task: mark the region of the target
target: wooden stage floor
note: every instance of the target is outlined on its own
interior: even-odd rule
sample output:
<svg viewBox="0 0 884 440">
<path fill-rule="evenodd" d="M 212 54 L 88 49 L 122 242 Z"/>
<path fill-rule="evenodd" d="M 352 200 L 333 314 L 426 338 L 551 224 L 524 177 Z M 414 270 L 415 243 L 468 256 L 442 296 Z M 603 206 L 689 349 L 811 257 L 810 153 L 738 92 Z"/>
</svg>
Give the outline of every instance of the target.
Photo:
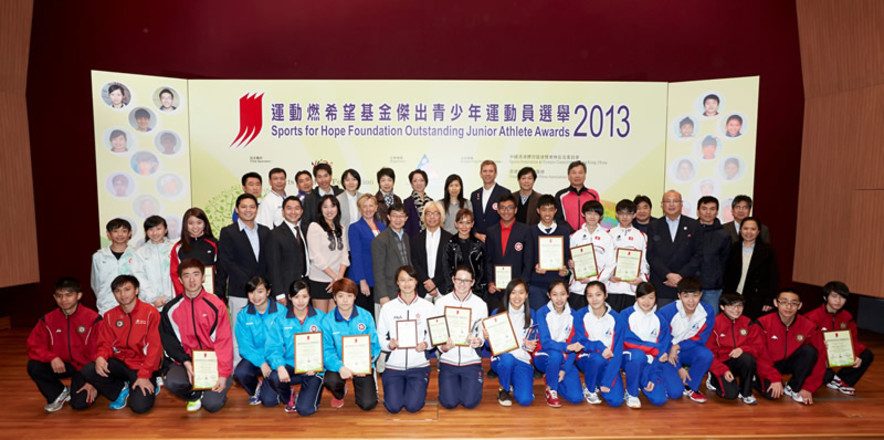
<svg viewBox="0 0 884 440">
<path fill-rule="evenodd" d="M 748 406 L 736 401 L 723 401 L 707 391 L 708 403 L 700 405 L 686 399 L 671 401 L 661 408 L 653 407 L 642 397 L 644 407 L 638 410 L 586 404 L 550 408 L 544 403 L 542 379 L 535 380 L 535 402 L 529 407 L 500 407 L 496 401 L 497 379 L 486 380 L 482 403 L 475 410 L 445 410 L 436 404 L 437 387 L 436 372 L 432 373 L 427 406 L 418 414 L 390 415 L 380 406 L 369 413 L 358 410 L 350 392 L 342 409 L 330 409 L 328 391 L 324 392 L 320 409 L 314 416 L 306 417 L 285 413 L 280 405 L 275 408 L 249 407 L 245 392 L 236 385 L 230 391 L 228 404 L 218 413 L 186 413 L 183 402 L 164 390 L 149 413 L 139 416 L 129 410 L 111 411 L 105 398 L 100 398 L 91 409 L 77 413 L 67 406 L 53 414 L 43 413 L 44 400 L 28 377 L 25 369 L 27 329 L 0 330 L 0 404 L 3 414 L 0 424 L 0 439 L 116 439 L 139 438 L 159 439 L 246 438 L 534 438 L 574 439 L 583 438 L 611 439 L 662 438 L 684 439 L 705 438 L 884 438 L 884 368 L 879 358 L 860 383 L 855 398 L 824 387 L 815 396 L 816 405 L 807 408 L 787 398 L 772 402 L 760 399 L 757 406 Z M 861 331 L 860 337 L 879 356 L 884 355 L 884 336 Z"/>
</svg>

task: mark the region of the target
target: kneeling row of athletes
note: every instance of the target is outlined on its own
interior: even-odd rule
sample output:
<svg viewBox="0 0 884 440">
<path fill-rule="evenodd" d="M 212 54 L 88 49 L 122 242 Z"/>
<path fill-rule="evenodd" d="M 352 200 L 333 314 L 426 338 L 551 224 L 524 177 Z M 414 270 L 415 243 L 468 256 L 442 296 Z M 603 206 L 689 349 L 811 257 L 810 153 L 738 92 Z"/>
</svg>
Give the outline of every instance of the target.
<svg viewBox="0 0 884 440">
<path fill-rule="evenodd" d="M 396 278 L 401 294 L 382 308 L 376 329 L 370 313 L 353 304 L 359 287 L 346 277 L 332 284 L 336 308 L 326 314 L 311 308 L 308 286 L 302 282 L 293 284 L 286 307 L 271 300 L 268 281 L 256 276 L 248 282 L 249 303 L 238 317 L 236 336 L 242 360 L 233 370 L 232 339 L 227 309 L 219 298 L 202 290 L 205 267 L 197 260 L 184 260 L 177 270 L 185 291 L 159 311 L 137 299 L 139 281 L 124 274 L 113 280 L 112 290 L 119 305 L 102 317 L 79 304 L 81 289 L 76 279 L 60 279 L 54 292 L 59 308 L 42 317 L 28 339 L 29 373 L 48 402 L 45 411 L 58 411 L 67 400 L 75 410 L 89 408 L 99 393 L 109 399 L 112 410 L 130 406 L 136 414 L 151 409 L 164 371 L 166 389 L 187 401 L 187 411 L 219 411 L 225 404 L 232 374 L 248 393 L 250 404 L 272 407 L 282 403 L 286 411 L 308 416 L 318 409 L 323 384 L 332 392 L 332 407 L 341 408 L 346 391 L 346 380 L 352 378 L 356 404 L 363 410 L 373 409 L 378 402 L 375 374 L 354 374 L 342 361 L 342 336 L 369 335 L 372 364 L 384 350 L 387 354 L 383 383 L 385 408 L 392 413 L 419 411 L 425 404 L 430 372 L 429 358 L 435 353 L 429 343 L 426 318 L 443 314 L 446 306 L 471 308 L 474 327 L 488 315 L 484 301 L 471 293 L 474 273 L 467 267 L 458 267 L 453 278 L 454 291 L 433 303 L 416 296 L 417 275 L 409 265 L 398 269 Z M 825 367 L 825 351 L 816 324 L 796 313 L 801 305 L 795 292 L 781 291 L 774 303 L 778 310 L 752 325 L 741 314 L 742 296 L 724 295 L 721 301 L 723 313 L 714 320 L 708 305 L 700 302 L 701 288 L 698 280 L 686 277 L 678 284 L 679 300 L 656 311 L 654 287 L 646 282 L 638 287 L 636 304 L 619 314 L 606 304 L 605 284 L 594 282 L 585 286 L 588 307 L 574 311 L 569 308 L 567 286 L 559 280 L 550 284 L 547 305 L 531 313 L 526 283 L 517 279 L 508 284 L 499 312 L 507 311 L 520 348 L 491 358 L 491 366 L 499 377 L 498 403 L 505 406 L 532 403 L 535 367 L 546 375 L 546 399 L 549 406 L 561 406 L 560 395 L 571 403 L 588 402 L 638 408 L 640 390 L 653 405 L 662 405 L 667 399 L 687 396 L 700 403 L 707 400 L 698 390 L 703 377 L 711 370 L 706 388 L 729 400 L 737 397 L 753 405 L 752 386 L 772 400 L 785 393 L 797 401 L 812 405 L 812 395 L 828 373 L 828 385 L 848 394 L 872 361 L 871 352 L 855 342 L 856 329 L 848 312 L 842 311 L 848 288 L 826 288 L 827 304 L 807 315 L 850 330 L 858 357 L 853 366 L 842 369 L 839 377 Z M 446 408 L 477 406 L 481 400 L 483 381 L 480 350 L 488 351 L 485 333 L 476 331 L 468 338 L 468 346 L 455 345 L 451 339 L 439 347 L 439 403 Z M 294 374 L 294 334 L 322 331 L 324 372 Z M 194 391 L 192 354 L 195 349 L 216 351 L 219 379 L 210 390 Z M 413 348 L 400 348 L 395 337 L 396 320 L 416 319 L 419 344 Z M 71 377 L 71 388 L 65 387 L 59 378 Z M 793 374 L 784 387 L 781 373 Z M 160 369 L 165 348 L 167 367 Z M 584 373 L 585 386 L 581 386 L 579 371 Z"/>
</svg>

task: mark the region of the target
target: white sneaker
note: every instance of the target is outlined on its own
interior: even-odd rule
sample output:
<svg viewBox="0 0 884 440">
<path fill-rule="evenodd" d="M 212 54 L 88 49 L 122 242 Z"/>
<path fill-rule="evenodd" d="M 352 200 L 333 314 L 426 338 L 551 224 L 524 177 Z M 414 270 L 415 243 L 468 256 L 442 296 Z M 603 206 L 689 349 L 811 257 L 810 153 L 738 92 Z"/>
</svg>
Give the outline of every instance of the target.
<svg viewBox="0 0 884 440">
<path fill-rule="evenodd" d="M 50 413 L 58 411 L 62 408 L 64 403 L 70 401 L 70 388 L 65 386 L 64 388 L 57 398 L 52 402 L 44 406 L 44 411 Z"/>
<path fill-rule="evenodd" d="M 758 403 L 757 402 L 756 398 L 752 395 L 747 396 L 743 396 L 741 393 L 738 397 L 741 399 L 744 404 L 749 405 L 755 405 Z"/>
<path fill-rule="evenodd" d="M 706 382 L 706 386 L 707 390 L 715 392 L 717 389 L 712 383 L 712 373 L 709 373 Z"/>
<path fill-rule="evenodd" d="M 790 386 L 787 385 L 784 390 L 784 394 L 792 398 L 795 402 L 802 403 L 803 403 L 803 399 L 798 393 L 798 392 L 793 391 Z"/>
<path fill-rule="evenodd" d="M 200 399 L 193 401 L 188 401 L 186 406 L 186 410 L 189 412 L 195 412 L 200 410 L 202 405 L 201 404 L 201 397 Z"/>
<path fill-rule="evenodd" d="M 598 394 L 598 389 L 592 392 L 588 392 L 588 388 L 586 393 L 585 396 L 586 402 L 592 405 L 602 404 L 602 401 Z"/>
<path fill-rule="evenodd" d="M 641 408 L 641 402 L 639 398 L 635 396 L 632 396 L 627 393 L 626 395 L 626 399 L 625 399 L 627 407 L 635 409 L 637 409 Z"/>
</svg>

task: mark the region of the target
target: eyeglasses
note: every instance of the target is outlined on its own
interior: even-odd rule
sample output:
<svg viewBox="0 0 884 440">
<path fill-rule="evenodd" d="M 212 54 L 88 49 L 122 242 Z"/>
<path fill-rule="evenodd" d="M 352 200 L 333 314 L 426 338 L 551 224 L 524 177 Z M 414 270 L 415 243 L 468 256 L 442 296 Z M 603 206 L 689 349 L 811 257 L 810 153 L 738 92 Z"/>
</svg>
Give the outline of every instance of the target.
<svg viewBox="0 0 884 440">
<path fill-rule="evenodd" d="M 396 219 L 403 219 L 407 218 L 407 216 L 403 214 L 390 214 L 391 218 Z"/>
<path fill-rule="evenodd" d="M 801 306 L 801 302 L 799 301 L 778 300 L 777 300 L 777 303 L 782 306 L 797 307 Z"/>
<path fill-rule="evenodd" d="M 440 212 L 432 211 L 425 211 L 425 215 L 428 216 L 441 216 L 441 214 Z"/>
<path fill-rule="evenodd" d="M 501 211 L 514 211 L 515 209 L 515 207 L 512 207 L 509 206 L 505 207 L 499 207 L 498 210 Z"/>
<path fill-rule="evenodd" d="M 474 280 L 470 279 L 456 279 L 458 278 L 454 279 L 454 282 L 460 284 L 467 284 L 472 282 Z"/>
</svg>

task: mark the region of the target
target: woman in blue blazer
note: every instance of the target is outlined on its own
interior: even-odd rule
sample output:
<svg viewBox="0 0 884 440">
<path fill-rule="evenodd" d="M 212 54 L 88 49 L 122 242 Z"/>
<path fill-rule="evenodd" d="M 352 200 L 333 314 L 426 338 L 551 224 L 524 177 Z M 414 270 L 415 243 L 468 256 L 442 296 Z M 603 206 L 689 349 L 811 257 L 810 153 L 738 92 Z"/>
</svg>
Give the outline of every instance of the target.
<svg viewBox="0 0 884 440">
<path fill-rule="evenodd" d="M 359 292 L 355 304 L 374 314 L 374 304 L 373 292 L 374 282 L 371 252 L 371 241 L 382 231 L 386 228 L 386 224 L 376 220 L 377 206 L 377 200 L 370 194 L 363 194 L 356 202 L 362 216 L 357 222 L 352 224 L 347 232 L 351 254 L 351 264 L 348 277 L 356 282 L 359 287 Z"/>
</svg>

